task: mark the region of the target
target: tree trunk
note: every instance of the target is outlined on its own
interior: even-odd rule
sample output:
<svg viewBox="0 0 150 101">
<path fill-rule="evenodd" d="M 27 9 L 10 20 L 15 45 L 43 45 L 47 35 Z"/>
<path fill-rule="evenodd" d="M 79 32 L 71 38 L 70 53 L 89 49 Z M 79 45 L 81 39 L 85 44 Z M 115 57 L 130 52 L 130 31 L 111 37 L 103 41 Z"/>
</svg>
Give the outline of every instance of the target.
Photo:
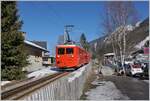
<svg viewBox="0 0 150 101">
<path fill-rule="evenodd" d="M 123 49 L 124 47 L 123 52 L 123 62 L 122 60 L 123 64 L 123 70 L 125 74 L 125 69 L 124 64 L 126 51 L 126 37 L 125 28 L 123 31 Z"/>
</svg>

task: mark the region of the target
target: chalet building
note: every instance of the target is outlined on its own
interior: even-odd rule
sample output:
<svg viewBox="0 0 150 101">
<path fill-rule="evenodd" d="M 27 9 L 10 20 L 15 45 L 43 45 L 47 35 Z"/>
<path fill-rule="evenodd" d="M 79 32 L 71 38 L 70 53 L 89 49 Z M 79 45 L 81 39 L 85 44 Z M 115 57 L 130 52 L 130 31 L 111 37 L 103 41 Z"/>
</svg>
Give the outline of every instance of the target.
<svg viewBox="0 0 150 101">
<path fill-rule="evenodd" d="M 132 57 L 136 60 L 138 60 L 142 62 L 146 62 L 147 61 L 148 63 L 149 59 L 149 40 L 147 40 L 143 46 L 139 49 L 131 53 Z"/>
<path fill-rule="evenodd" d="M 107 53 L 105 54 L 104 55 L 104 64 L 107 65 L 112 65 L 114 62 L 115 53 Z"/>
<path fill-rule="evenodd" d="M 26 40 L 24 42 L 26 51 L 28 55 L 28 59 L 29 65 L 23 69 L 26 71 L 31 72 L 42 68 L 42 58 L 45 54 L 46 53 L 50 51 L 47 50 L 47 46 L 45 47 L 43 47 L 30 41 Z"/>
</svg>

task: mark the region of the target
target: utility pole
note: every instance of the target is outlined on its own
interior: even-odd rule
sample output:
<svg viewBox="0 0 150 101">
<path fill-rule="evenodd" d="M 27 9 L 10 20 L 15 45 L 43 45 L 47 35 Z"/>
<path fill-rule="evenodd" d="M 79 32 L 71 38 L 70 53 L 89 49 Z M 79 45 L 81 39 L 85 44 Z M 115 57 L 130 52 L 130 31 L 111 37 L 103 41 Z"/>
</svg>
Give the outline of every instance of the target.
<svg viewBox="0 0 150 101">
<path fill-rule="evenodd" d="M 64 34 L 64 44 L 65 44 L 69 42 L 71 42 L 71 40 L 69 36 L 69 32 L 71 32 L 73 27 L 75 26 L 73 25 L 65 25 Z"/>
</svg>

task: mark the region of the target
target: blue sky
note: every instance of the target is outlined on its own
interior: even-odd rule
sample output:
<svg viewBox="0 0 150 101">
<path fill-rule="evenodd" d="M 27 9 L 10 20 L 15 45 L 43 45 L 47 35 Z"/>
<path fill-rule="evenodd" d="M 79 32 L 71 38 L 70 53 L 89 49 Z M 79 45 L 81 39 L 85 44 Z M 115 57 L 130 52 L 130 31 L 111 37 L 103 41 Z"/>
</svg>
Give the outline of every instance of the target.
<svg viewBox="0 0 150 101">
<path fill-rule="evenodd" d="M 64 30 L 64 25 L 68 24 L 72 24 L 75 25 L 71 34 L 70 35 L 71 39 L 76 40 L 74 41 L 79 41 L 79 40 L 81 33 L 85 33 L 85 35 L 88 41 L 90 41 L 102 36 L 101 32 L 102 34 L 103 29 L 101 25 L 101 20 L 102 22 L 101 16 L 103 12 L 103 7 L 105 2 L 101 1 L 96 1 L 84 2 L 78 1 L 80 2 L 57 2 L 47 1 L 43 2 L 37 1 L 39 2 L 33 1 L 19 1 L 18 4 L 19 14 L 24 23 L 22 26 L 22 31 L 26 32 L 26 39 L 29 40 L 47 41 L 48 48 L 50 52 L 55 51 L 55 44 L 56 46 L 58 40 L 58 36 L 63 34 Z M 148 2 L 144 2 L 140 1 L 139 2 L 135 2 L 135 6 L 140 16 L 139 15 L 139 20 L 144 20 L 149 15 L 148 12 L 149 5 L 148 7 Z"/>
</svg>

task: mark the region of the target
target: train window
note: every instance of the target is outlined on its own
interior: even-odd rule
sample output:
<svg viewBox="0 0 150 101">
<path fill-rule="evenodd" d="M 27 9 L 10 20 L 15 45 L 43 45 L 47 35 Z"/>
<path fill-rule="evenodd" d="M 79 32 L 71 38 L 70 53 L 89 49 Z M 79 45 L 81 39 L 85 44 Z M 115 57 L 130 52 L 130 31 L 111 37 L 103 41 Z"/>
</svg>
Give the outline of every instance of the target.
<svg viewBox="0 0 150 101">
<path fill-rule="evenodd" d="M 64 54 L 65 50 L 64 48 L 58 48 L 58 53 L 59 55 Z"/>
<path fill-rule="evenodd" d="M 66 54 L 73 54 L 73 48 L 66 48 Z"/>
</svg>

